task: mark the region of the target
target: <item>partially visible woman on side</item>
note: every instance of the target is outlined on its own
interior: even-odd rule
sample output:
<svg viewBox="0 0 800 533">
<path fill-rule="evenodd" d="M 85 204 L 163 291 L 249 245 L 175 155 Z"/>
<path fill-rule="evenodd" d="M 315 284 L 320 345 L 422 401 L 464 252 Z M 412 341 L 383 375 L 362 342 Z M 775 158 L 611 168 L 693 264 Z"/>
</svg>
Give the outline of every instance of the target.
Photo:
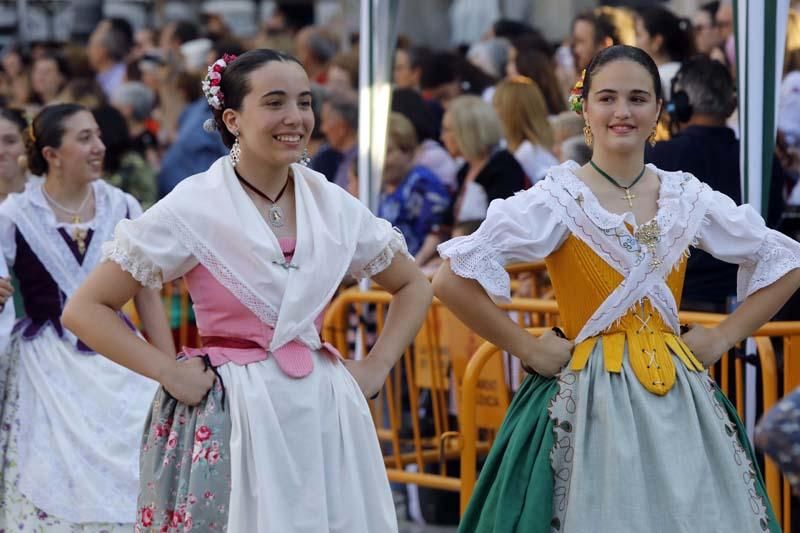
<svg viewBox="0 0 800 533">
<path fill-rule="evenodd" d="M 26 136 L 28 164 L 32 173 L 45 176 L 44 180 L 31 181 L 22 193 L 10 195 L 0 206 L 0 241 L 4 260 L 18 279 L 25 315 L 12 334 L 4 380 L 0 434 L 0 455 L 3 459 L 0 489 L 0 529 L 34 531 L 130 531 L 135 520 L 138 479 L 138 440 L 156 384 L 94 353 L 80 338 L 65 330 L 59 317 L 65 305 L 100 259 L 102 243 L 110 238 L 118 221 L 138 216 L 142 211 L 135 199 L 100 180 L 105 149 L 92 114 L 86 108 L 71 103 L 45 107 L 34 119 Z M 135 304 L 154 349 L 165 354 L 175 350 L 157 291 L 148 290 L 136 295 Z M 135 337 L 128 323 L 124 329 Z"/>
</svg>

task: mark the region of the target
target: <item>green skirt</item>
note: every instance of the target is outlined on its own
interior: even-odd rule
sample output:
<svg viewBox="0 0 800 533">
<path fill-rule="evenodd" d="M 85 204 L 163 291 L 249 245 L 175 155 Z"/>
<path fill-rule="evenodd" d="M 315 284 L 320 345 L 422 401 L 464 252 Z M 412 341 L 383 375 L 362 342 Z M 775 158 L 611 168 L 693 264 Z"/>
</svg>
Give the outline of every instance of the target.
<svg viewBox="0 0 800 533">
<path fill-rule="evenodd" d="M 558 518 L 554 518 L 553 507 L 554 496 L 562 500 L 566 495 L 554 494 L 554 475 L 551 463 L 551 454 L 557 429 L 570 432 L 573 428 L 555 428 L 549 409 L 554 398 L 559 392 L 559 382 L 555 379 L 546 379 L 536 375 L 527 377 L 516 394 L 481 472 L 470 502 L 459 527 L 459 533 L 547 533 L 562 531 Z M 781 531 L 767 498 L 762 477 L 758 469 L 749 440 L 734 408 L 720 390 L 716 388 L 715 397 L 737 429 L 739 441 L 756 469 L 756 489 L 766 502 L 768 519 L 761 524 L 762 530 L 774 533 Z M 592 531 L 591 526 L 587 526 L 586 532 Z"/>
</svg>

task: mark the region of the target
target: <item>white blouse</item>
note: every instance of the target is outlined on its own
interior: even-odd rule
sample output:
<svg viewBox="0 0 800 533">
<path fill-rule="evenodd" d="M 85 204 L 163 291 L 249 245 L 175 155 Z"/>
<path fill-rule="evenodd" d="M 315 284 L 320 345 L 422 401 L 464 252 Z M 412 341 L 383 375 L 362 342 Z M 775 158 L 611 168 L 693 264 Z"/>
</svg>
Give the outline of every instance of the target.
<svg viewBox="0 0 800 533">
<path fill-rule="evenodd" d="M 547 173 L 548 169 L 559 164 L 558 160 L 552 153 L 542 146 L 533 144 L 529 141 L 525 139 L 517 148 L 514 152 L 515 157 L 532 183 L 532 185 L 544 178 Z"/>
<path fill-rule="evenodd" d="M 625 227 L 625 223 L 636 225 L 631 212 L 621 215 L 605 211 L 591 191 L 574 173 L 578 163 L 569 161 L 552 169 L 544 180 L 532 188 L 506 200 L 496 200 L 491 203 L 486 220 L 473 235 L 453 239 L 438 246 L 442 257 L 449 259 L 453 272 L 460 276 L 476 280 L 493 299 L 501 301 L 510 299 L 510 280 L 505 268 L 506 264 L 542 260 L 559 248 L 571 233 L 580 238 L 615 268 L 631 276 L 642 264 L 647 266 L 650 252 L 638 245 Z M 738 297 L 742 299 L 776 281 L 794 268 L 800 268 L 800 244 L 779 232 L 767 228 L 763 219 L 750 205 L 737 206 L 730 198 L 709 188 L 687 173 L 662 171 L 650 166 L 662 180 L 657 218 L 662 234 L 661 241 L 654 255 L 667 259 L 664 266 L 641 275 L 661 278 L 652 282 L 654 293 L 664 297 L 658 286 L 689 246 L 695 246 L 724 261 L 740 265 L 738 279 Z M 604 250 L 600 250 L 596 242 L 602 242 Z"/>
</svg>

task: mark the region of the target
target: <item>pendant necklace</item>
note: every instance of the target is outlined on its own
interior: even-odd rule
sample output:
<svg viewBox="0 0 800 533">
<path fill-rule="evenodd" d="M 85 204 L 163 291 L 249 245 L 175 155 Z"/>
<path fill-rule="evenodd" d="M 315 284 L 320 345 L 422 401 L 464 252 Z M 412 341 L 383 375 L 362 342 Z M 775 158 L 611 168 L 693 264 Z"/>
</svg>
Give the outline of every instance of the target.
<svg viewBox="0 0 800 533">
<path fill-rule="evenodd" d="M 282 188 L 275 198 L 274 200 L 258 189 L 244 178 L 234 169 L 235 174 L 240 181 L 257 195 L 269 201 L 272 205 L 268 211 L 267 219 L 270 225 L 276 228 L 284 227 L 284 210 L 276 203 L 279 201 L 286 190 L 292 174 L 291 169 Z"/>
<path fill-rule="evenodd" d="M 85 197 L 79 207 L 75 210 L 67 208 L 53 199 L 47 192 L 43 185 L 41 190 L 48 201 L 54 206 L 71 217 L 71 222 L 74 226 L 72 229 L 72 238 L 76 244 L 80 255 L 84 254 L 86 250 L 86 244 L 87 230 L 76 226 L 82 222 L 80 215 L 92 193 L 92 188 L 90 187 Z"/>
<path fill-rule="evenodd" d="M 636 195 L 630 192 L 630 189 L 638 183 L 638 182 L 644 175 L 646 168 L 644 165 L 642 170 L 629 186 L 626 187 L 619 184 L 616 179 L 615 179 L 605 172 L 590 159 L 589 163 L 597 172 L 615 186 L 625 191 L 625 195 L 620 198 L 627 200 L 629 207 L 633 207 L 633 200 L 636 199 Z"/>
</svg>

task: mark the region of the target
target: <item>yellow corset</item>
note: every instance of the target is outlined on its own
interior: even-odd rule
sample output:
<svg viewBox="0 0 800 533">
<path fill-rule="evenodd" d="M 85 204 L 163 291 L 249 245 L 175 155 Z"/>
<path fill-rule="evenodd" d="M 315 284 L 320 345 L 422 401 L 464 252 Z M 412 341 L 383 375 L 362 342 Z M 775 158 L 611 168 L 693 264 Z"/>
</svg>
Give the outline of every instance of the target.
<svg viewBox="0 0 800 533">
<path fill-rule="evenodd" d="M 703 367 L 680 338 L 664 322 L 646 297 L 641 304 L 631 309 L 601 335 L 585 340 L 575 347 L 570 367 L 577 371 L 583 369 L 596 343 L 601 339 L 606 371 L 617 373 L 621 371 L 624 350 L 627 342 L 630 366 L 644 387 L 658 395 L 665 395 L 674 384 L 676 372 L 671 353 L 674 353 L 691 371 L 702 371 Z M 547 268 L 555 291 L 564 332 L 568 338 L 575 338 L 594 312 L 623 280 L 623 276 L 609 265 L 586 244 L 574 235 L 570 235 L 561 247 L 546 259 Z M 670 272 L 666 282 L 679 306 L 687 261 L 681 260 L 680 264 Z"/>
</svg>

